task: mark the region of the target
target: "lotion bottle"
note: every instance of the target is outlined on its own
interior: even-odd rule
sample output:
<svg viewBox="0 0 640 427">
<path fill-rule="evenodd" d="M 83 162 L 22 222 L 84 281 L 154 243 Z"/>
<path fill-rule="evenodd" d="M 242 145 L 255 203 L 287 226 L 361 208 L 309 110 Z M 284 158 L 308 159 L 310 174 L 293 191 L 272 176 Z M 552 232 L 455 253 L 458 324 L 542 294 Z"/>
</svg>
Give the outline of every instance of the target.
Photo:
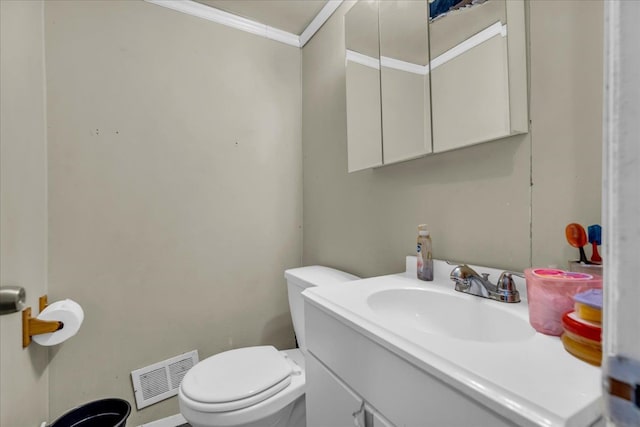
<svg viewBox="0 0 640 427">
<path fill-rule="evenodd" d="M 426 281 L 433 281 L 434 272 L 433 271 L 432 248 L 432 243 L 429 232 L 425 223 L 418 226 L 417 251 L 417 275 L 418 279 Z"/>
</svg>

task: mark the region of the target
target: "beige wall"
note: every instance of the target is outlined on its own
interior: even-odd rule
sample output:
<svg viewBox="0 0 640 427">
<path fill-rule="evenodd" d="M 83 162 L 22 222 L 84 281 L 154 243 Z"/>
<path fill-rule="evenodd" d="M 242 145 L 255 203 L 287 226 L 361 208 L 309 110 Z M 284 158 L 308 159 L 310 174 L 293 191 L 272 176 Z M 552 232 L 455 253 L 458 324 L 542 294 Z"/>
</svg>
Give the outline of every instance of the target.
<svg viewBox="0 0 640 427">
<path fill-rule="evenodd" d="M 575 1 L 532 1 L 530 9 L 531 29 L 531 116 L 533 123 L 532 172 L 533 181 L 532 206 L 532 256 L 534 265 L 566 264 L 567 259 L 578 259 L 578 250 L 567 245 L 563 230 L 569 222 L 578 222 L 586 226 L 601 222 L 602 135 L 604 6 L 602 1 L 580 2 L 577 7 Z M 591 256 L 591 248 L 585 248 L 586 255 Z"/>
<path fill-rule="evenodd" d="M 196 348 L 202 358 L 230 348 L 269 343 L 285 349 L 294 346 L 283 269 L 300 265 L 302 207 L 300 50 L 141 1 L 46 2 L 45 12 L 49 129 L 49 279 L 52 298 L 69 297 L 79 302 L 85 310 L 85 323 L 77 336 L 52 351 L 50 399 L 52 417 L 81 402 L 105 396 L 120 396 L 134 403 L 129 371 Z M 179 413 L 176 398 L 131 414 L 131 426 Z"/>
<path fill-rule="evenodd" d="M 523 269 L 530 265 L 563 264 L 576 253 L 564 240 L 564 225 L 575 221 L 588 225 L 600 219 L 600 195 L 602 51 L 602 2 L 576 7 L 575 2 L 539 2 L 530 4 L 529 19 L 530 33 L 531 133 L 377 169 L 347 174 L 343 16 L 351 4 L 344 4 L 303 49 L 303 110 L 304 230 L 303 263 L 329 265 L 367 276 L 402 271 L 405 255 L 415 253 L 416 224 L 427 222 L 432 232 L 435 257 L 512 269 Z"/>
<path fill-rule="evenodd" d="M 44 86 L 43 5 L 41 1 L 20 2 L 0 1 L 0 232 L 0 285 L 21 285 L 27 290 L 27 303 L 37 312 L 38 297 L 47 292 L 47 222 L 45 92 Z M 34 344 L 23 350 L 21 314 L 17 313 L 0 316 L 0 425 L 9 427 L 36 426 L 48 419 L 48 383 L 47 350 Z"/>
<path fill-rule="evenodd" d="M 519 269 L 534 265 L 562 264 L 577 253 L 564 242 L 563 227 L 572 220 L 588 225 L 600 219 L 602 50 L 602 2 L 532 2 L 529 8 L 532 133 L 382 168 L 347 174 L 343 16 L 349 5 L 343 5 L 301 52 L 297 49 L 142 2 L 46 2 L 45 16 L 49 137 L 49 300 L 72 297 L 85 307 L 85 323 L 77 336 L 50 352 L 50 369 L 45 348 L 20 349 L 20 316 L 0 316 L 0 425 L 33 426 L 87 400 L 116 395 L 133 401 L 129 371 L 197 347 L 202 358 L 230 348 L 265 343 L 289 348 L 293 343 L 282 270 L 303 263 L 330 265 L 366 276 L 402 270 L 404 256 L 414 252 L 417 223 L 428 222 L 433 233 L 435 257 Z M 1 280 L 26 286 L 31 307 L 47 288 L 47 153 L 43 87 L 42 2 L 0 2 L 2 69 Z M 174 398 L 131 415 L 132 426 L 177 413 L 177 402 Z M 304 245 L 300 239 L 304 206 Z M 27 396 L 37 404 L 25 407 Z"/>
</svg>

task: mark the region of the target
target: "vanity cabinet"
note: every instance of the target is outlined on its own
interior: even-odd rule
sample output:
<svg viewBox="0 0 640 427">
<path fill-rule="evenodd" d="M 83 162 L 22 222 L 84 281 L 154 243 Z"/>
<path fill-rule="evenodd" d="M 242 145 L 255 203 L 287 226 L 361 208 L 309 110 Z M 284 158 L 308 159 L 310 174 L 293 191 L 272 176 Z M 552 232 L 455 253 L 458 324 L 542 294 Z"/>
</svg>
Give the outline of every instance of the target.
<svg viewBox="0 0 640 427">
<path fill-rule="evenodd" d="M 308 427 L 345 426 L 354 425 L 354 413 L 359 427 L 400 426 L 416 427 L 427 426 L 471 426 L 512 427 L 516 425 L 450 386 L 449 379 L 436 377 L 424 371 L 387 349 L 373 337 L 357 330 L 345 320 L 306 300 L 305 305 L 305 329 L 309 355 L 306 362 L 306 389 L 307 423 Z"/>
<path fill-rule="evenodd" d="M 307 380 L 306 387 L 306 396 L 307 402 L 313 402 L 312 406 L 307 404 L 307 427 L 348 426 L 355 425 L 361 427 L 393 427 L 391 423 L 386 420 L 374 409 L 369 405 L 365 401 L 324 366 L 312 355 L 308 355 L 305 363 Z"/>
</svg>

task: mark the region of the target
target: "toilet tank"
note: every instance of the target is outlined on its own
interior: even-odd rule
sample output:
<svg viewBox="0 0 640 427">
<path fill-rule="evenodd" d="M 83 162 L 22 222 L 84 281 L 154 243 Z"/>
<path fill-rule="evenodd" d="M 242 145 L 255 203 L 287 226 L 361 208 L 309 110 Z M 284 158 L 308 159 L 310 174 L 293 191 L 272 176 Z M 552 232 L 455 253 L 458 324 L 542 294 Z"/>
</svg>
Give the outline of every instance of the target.
<svg viewBox="0 0 640 427">
<path fill-rule="evenodd" d="M 321 266 L 309 266 L 286 270 L 284 275 L 287 281 L 288 291 L 288 297 L 292 320 L 297 341 L 300 348 L 306 352 L 306 347 L 304 323 L 304 300 L 301 294 L 305 289 L 315 286 L 331 285 L 360 279 L 359 277 L 342 271 L 327 267 Z"/>
</svg>

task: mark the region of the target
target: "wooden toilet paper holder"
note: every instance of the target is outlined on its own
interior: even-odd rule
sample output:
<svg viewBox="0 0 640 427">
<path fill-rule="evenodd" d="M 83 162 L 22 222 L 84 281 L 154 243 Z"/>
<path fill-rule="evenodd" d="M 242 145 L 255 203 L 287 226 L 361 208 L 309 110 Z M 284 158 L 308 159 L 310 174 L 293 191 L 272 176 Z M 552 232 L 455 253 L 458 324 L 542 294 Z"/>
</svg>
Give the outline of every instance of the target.
<svg viewBox="0 0 640 427">
<path fill-rule="evenodd" d="M 31 308 L 29 307 L 22 311 L 22 344 L 25 349 L 32 341 L 31 336 L 54 332 L 63 328 L 63 322 L 57 321 L 44 321 L 31 316 Z M 40 313 L 48 306 L 48 299 L 46 295 L 39 297 L 39 311 Z"/>
</svg>

